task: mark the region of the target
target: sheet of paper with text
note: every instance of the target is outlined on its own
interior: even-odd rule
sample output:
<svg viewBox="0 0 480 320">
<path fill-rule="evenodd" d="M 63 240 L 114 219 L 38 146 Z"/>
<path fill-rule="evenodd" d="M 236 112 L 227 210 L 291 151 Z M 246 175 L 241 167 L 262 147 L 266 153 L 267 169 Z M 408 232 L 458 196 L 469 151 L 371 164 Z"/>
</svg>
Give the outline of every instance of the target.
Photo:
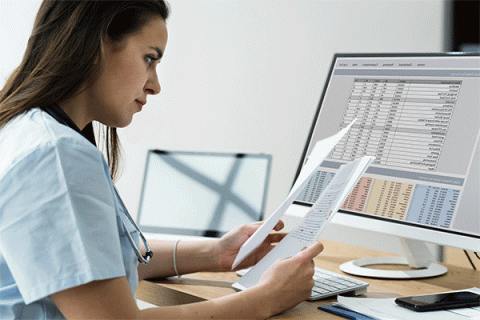
<svg viewBox="0 0 480 320">
<path fill-rule="evenodd" d="M 331 219 L 341 206 L 362 175 L 375 157 L 366 156 L 347 164 L 342 165 L 338 170 L 334 177 L 302 220 L 283 240 L 278 243 L 274 249 L 270 252 L 233 285 L 233 287 L 242 290 L 250 287 L 256 284 L 265 270 L 278 259 L 291 257 L 316 241 Z"/>
<path fill-rule="evenodd" d="M 349 125 L 341 130 L 336 134 L 330 137 L 317 142 L 314 147 L 300 173 L 295 183 L 286 199 L 266 221 L 262 225 L 242 246 L 232 266 L 233 269 L 261 244 L 272 230 L 288 208 L 299 195 L 323 161 L 335 146 L 349 130 L 356 120 L 355 118 Z"/>
</svg>

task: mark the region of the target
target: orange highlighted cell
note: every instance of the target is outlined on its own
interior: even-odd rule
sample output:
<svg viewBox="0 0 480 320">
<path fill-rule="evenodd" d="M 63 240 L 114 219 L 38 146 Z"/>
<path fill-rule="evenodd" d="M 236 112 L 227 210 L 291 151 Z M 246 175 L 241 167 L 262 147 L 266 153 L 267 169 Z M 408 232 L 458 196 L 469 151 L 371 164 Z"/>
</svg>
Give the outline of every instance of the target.
<svg viewBox="0 0 480 320">
<path fill-rule="evenodd" d="M 412 184 L 389 181 L 385 180 L 375 179 L 371 188 L 368 201 L 364 212 L 381 216 L 402 220 L 404 220 L 406 215 L 409 203 L 413 193 L 414 185 Z"/>
</svg>

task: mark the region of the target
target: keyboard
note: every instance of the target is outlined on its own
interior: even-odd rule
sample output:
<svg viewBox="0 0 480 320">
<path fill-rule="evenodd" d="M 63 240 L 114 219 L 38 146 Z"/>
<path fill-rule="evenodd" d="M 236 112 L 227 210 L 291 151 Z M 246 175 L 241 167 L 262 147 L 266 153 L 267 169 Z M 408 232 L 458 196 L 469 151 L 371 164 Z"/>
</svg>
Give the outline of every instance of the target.
<svg viewBox="0 0 480 320">
<path fill-rule="evenodd" d="M 315 267 L 315 273 L 313 279 L 315 280 L 315 284 L 312 290 L 312 293 L 308 301 L 312 301 L 326 298 L 338 295 L 344 293 L 348 293 L 356 296 L 365 293 L 369 284 L 369 283 L 359 280 L 343 275 L 323 269 Z M 243 269 L 236 272 L 238 276 L 242 276 L 250 269 Z"/>
</svg>

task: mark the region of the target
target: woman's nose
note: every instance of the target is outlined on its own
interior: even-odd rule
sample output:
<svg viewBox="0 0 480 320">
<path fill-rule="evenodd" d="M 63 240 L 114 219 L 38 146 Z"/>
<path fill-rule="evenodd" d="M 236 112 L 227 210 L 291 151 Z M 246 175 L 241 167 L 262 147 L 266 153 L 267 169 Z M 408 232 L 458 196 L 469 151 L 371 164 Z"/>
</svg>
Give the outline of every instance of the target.
<svg viewBox="0 0 480 320">
<path fill-rule="evenodd" d="M 160 86 L 157 74 L 156 73 L 150 77 L 147 82 L 145 86 L 144 90 L 147 94 L 154 95 L 159 94 L 161 90 L 161 86 Z"/>
</svg>

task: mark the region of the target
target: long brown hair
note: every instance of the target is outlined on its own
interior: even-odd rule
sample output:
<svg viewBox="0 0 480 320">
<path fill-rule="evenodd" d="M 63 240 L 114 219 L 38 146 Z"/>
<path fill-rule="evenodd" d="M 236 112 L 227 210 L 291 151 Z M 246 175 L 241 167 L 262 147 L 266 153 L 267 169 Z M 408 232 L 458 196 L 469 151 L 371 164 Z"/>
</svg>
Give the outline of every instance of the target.
<svg viewBox="0 0 480 320">
<path fill-rule="evenodd" d="M 152 16 L 159 16 L 166 20 L 170 11 L 163 0 L 133 0 L 113 1 L 91 0 L 82 1 L 62 0 L 44 0 L 39 9 L 23 60 L 17 69 L 13 72 L 0 92 L 0 129 L 14 117 L 33 108 L 58 104 L 73 97 L 85 85 L 96 79 L 99 67 L 103 65 L 104 40 L 107 35 L 111 40 L 119 42 L 143 27 Z M 117 177 L 120 154 L 120 145 L 116 128 L 102 126 L 104 130 L 104 138 L 105 150 L 112 177 Z"/>
</svg>

